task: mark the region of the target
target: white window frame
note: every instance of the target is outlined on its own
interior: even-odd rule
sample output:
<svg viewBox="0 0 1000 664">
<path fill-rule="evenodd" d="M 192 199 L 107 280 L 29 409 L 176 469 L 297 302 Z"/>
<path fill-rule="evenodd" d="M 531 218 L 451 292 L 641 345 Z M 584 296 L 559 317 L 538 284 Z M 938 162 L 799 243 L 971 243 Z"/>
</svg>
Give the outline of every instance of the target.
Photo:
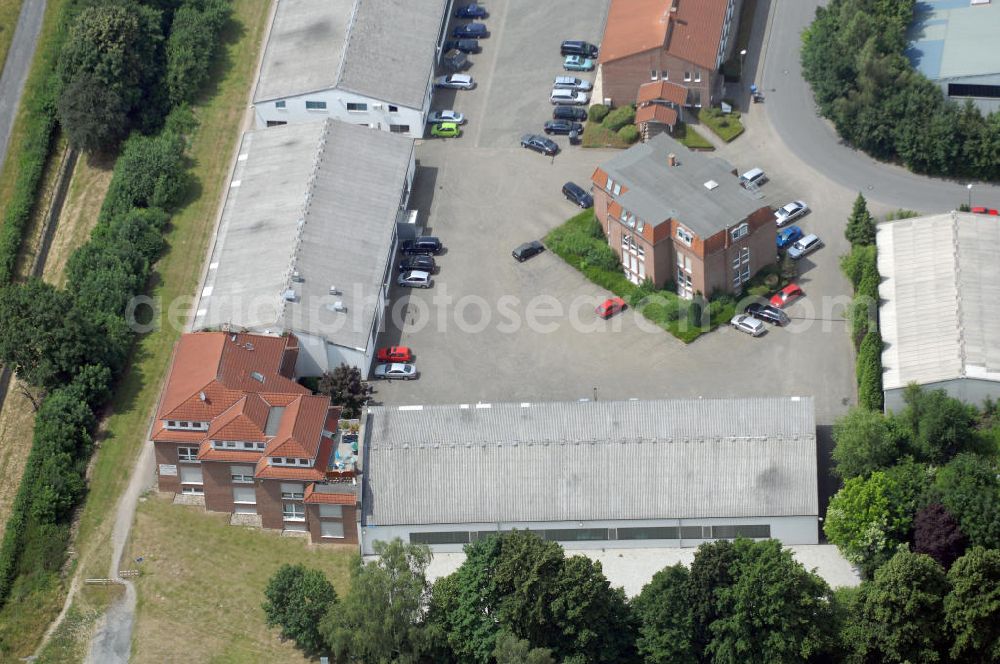
<svg viewBox="0 0 1000 664">
<path fill-rule="evenodd" d="M 621 190 L 622 187 L 620 183 L 616 182 L 615 181 L 614 186 L 612 192 L 613 196 L 617 196 L 620 194 Z"/>
<path fill-rule="evenodd" d="M 691 232 L 684 228 L 679 225 L 676 232 L 676 236 L 687 246 L 691 246 L 694 238 L 694 236 Z"/>
<path fill-rule="evenodd" d="M 606 191 L 610 193 L 612 190 L 615 184 L 614 180 L 610 177 L 608 177 L 606 181 L 605 188 Z"/>
<path fill-rule="evenodd" d="M 178 447 L 178 462 L 188 462 L 186 463 L 199 462 L 197 456 L 199 448 L 197 447 L 183 446 L 185 447 Z"/>
<path fill-rule="evenodd" d="M 284 500 L 302 500 L 304 497 L 304 483 L 294 483 L 282 482 L 280 486 L 281 494 L 281 498 Z"/>
<path fill-rule="evenodd" d="M 319 504 L 319 516 L 322 518 L 336 518 L 341 519 L 344 517 L 343 510 L 343 505 L 335 504 Z"/>
<path fill-rule="evenodd" d="M 199 485 L 183 485 L 181 493 L 187 495 L 204 495 L 204 491 L 203 486 Z"/>
<path fill-rule="evenodd" d="M 256 496 L 256 489 L 253 487 L 233 487 L 233 500 L 234 504 L 251 505 L 257 505 Z M 237 495 L 241 492 L 245 493 L 248 491 L 253 492 L 254 496 L 253 502 L 241 499 L 237 499 Z"/>
<path fill-rule="evenodd" d="M 230 466 L 230 474 L 231 482 L 235 484 L 252 484 L 254 481 L 254 466 Z"/>
<path fill-rule="evenodd" d="M 730 231 L 731 237 L 733 241 L 737 241 L 748 235 L 750 231 L 748 223 L 745 222 L 733 228 Z"/>
<path fill-rule="evenodd" d="M 702 78 L 701 77 L 701 71 L 696 69 L 695 74 L 694 81 L 697 82 L 701 82 Z"/>
<path fill-rule="evenodd" d="M 287 105 L 286 100 L 279 100 L 275 102 L 275 109 L 280 110 L 285 110 L 287 109 Z"/>
<path fill-rule="evenodd" d="M 308 111 L 323 111 L 327 110 L 327 102 L 318 100 L 305 100 L 305 109 Z"/>
<path fill-rule="evenodd" d="M 203 474 L 200 467 L 184 467 L 180 469 L 180 477 L 179 477 L 181 484 L 186 485 L 191 485 L 202 486 L 204 483 L 204 479 Z M 189 474 L 195 470 L 197 470 L 201 478 L 199 481 L 184 480 L 185 470 L 189 471 Z"/>
<path fill-rule="evenodd" d="M 653 81 L 657 81 L 658 79 L 658 71 L 654 69 L 650 71 L 650 80 Z"/>
<path fill-rule="evenodd" d="M 284 521 L 303 522 L 305 521 L 305 509 L 304 504 L 283 502 L 282 507 L 282 515 Z"/>
<path fill-rule="evenodd" d="M 321 538 L 326 539 L 345 539 L 345 524 L 341 521 L 326 521 L 320 523 Z M 326 534 L 323 530 L 330 529 L 335 529 L 339 528 L 341 534 Z"/>
<path fill-rule="evenodd" d="M 687 82 L 691 82 L 692 79 L 692 75 L 690 71 L 685 71 L 684 74 L 684 81 Z"/>
</svg>

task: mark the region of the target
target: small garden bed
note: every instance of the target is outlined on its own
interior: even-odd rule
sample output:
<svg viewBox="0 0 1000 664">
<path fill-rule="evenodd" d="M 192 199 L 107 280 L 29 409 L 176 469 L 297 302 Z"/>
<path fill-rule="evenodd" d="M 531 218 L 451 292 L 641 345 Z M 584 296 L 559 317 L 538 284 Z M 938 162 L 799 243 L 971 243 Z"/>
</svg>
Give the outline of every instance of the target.
<svg viewBox="0 0 1000 664">
<path fill-rule="evenodd" d="M 714 150 L 714 145 L 701 135 L 693 128 L 682 122 L 678 122 L 672 135 L 673 138 L 690 149 L 707 151 Z"/>
<path fill-rule="evenodd" d="M 728 296 L 719 297 L 709 302 L 701 298 L 685 300 L 669 289 L 658 289 L 649 281 L 639 285 L 631 283 L 623 274 L 618 256 L 608 245 L 600 225 L 591 209 L 572 218 L 549 233 L 544 240 L 547 248 L 584 274 L 590 281 L 622 298 L 646 318 L 687 344 L 717 326 L 727 324 L 735 311 L 734 301 Z"/>
<path fill-rule="evenodd" d="M 702 108 L 699 112 L 698 118 L 701 123 L 706 126 L 718 136 L 727 143 L 733 140 L 744 132 L 745 128 L 742 124 L 740 112 L 733 111 L 728 114 L 723 113 L 720 108 Z"/>
<path fill-rule="evenodd" d="M 635 109 L 631 106 L 620 107 L 612 110 L 601 104 L 594 104 L 588 111 L 588 120 L 585 126 L 582 141 L 583 147 L 607 147 L 623 149 L 627 148 L 638 140 L 639 136 L 638 130 L 634 124 L 635 118 Z"/>
</svg>

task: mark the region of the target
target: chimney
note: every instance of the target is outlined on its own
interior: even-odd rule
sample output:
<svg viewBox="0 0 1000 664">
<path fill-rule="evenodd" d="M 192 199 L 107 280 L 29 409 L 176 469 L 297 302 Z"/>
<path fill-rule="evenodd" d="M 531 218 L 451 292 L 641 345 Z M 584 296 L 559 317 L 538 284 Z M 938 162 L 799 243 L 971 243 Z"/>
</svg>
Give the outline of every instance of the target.
<svg viewBox="0 0 1000 664">
<path fill-rule="evenodd" d="M 673 167 L 677 166 L 677 161 L 676 156 L 674 153 L 670 153 L 667 158 L 669 166 Z"/>
</svg>

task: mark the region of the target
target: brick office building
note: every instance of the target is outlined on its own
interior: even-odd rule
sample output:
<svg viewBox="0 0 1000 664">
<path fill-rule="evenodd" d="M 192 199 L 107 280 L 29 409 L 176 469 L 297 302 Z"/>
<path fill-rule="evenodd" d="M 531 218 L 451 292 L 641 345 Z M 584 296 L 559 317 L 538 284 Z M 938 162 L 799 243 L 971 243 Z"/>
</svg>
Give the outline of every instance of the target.
<svg viewBox="0 0 1000 664">
<path fill-rule="evenodd" d="M 184 335 L 178 344 L 152 432 L 160 490 L 189 495 L 209 510 L 233 513 L 235 522 L 288 531 L 309 532 L 314 542 L 357 543 L 356 513 L 357 497 L 353 464 L 356 452 L 338 429 L 340 411 L 325 396 L 315 395 L 292 379 L 299 349 L 295 335 L 279 337 L 219 332 L 199 332 Z"/>
<path fill-rule="evenodd" d="M 725 160 L 689 150 L 664 133 L 631 148 L 599 166 L 592 176 L 595 215 L 601 224 L 610 245 L 621 258 L 626 276 L 635 284 L 649 277 L 658 288 L 673 282 L 679 295 L 690 298 L 699 293 L 708 296 L 717 292 L 738 293 L 757 271 L 776 260 L 776 227 L 772 209 L 739 184 L 736 169 Z"/>
<path fill-rule="evenodd" d="M 612 0 L 610 7 L 598 60 L 604 98 L 609 98 L 615 107 L 636 103 L 639 87 L 645 83 L 663 80 L 681 84 L 688 90 L 686 106 L 698 107 L 711 105 L 721 98 L 723 77 L 719 70 L 723 62 L 729 57 L 738 23 L 740 0 Z"/>
</svg>

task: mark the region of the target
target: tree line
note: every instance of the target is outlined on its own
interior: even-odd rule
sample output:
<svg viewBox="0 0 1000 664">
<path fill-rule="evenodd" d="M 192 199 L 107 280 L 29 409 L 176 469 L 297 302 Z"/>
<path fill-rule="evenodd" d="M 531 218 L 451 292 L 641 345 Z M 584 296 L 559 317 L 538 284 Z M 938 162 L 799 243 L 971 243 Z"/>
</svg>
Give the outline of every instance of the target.
<svg viewBox="0 0 1000 664">
<path fill-rule="evenodd" d="M 485 537 L 466 547 L 466 559 L 456 571 L 430 584 L 425 573 L 432 555 L 426 547 L 395 542 L 377 544 L 378 559 L 353 563 L 350 589 L 341 598 L 322 572 L 299 565 L 282 565 L 268 581 L 263 608 L 267 621 L 309 655 L 328 655 L 337 664 L 743 664 L 994 661 L 1000 650 L 1000 551 L 971 547 L 947 571 L 929 555 L 900 550 L 857 588 L 832 590 L 820 576 L 804 568 L 777 541 L 723 540 L 700 545 L 689 568 L 679 564 L 663 568 L 631 600 L 606 580 L 600 563 L 579 555 L 567 557 L 559 544 L 542 540 L 530 531 L 512 531 Z"/>
<path fill-rule="evenodd" d="M 0 604 L 23 597 L 52 580 L 63 565 L 73 511 L 85 494 L 85 470 L 93 447 L 98 415 L 110 399 L 115 381 L 124 373 L 136 334 L 126 323 L 125 311 L 132 297 L 145 291 L 155 262 L 166 247 L 164 236 L 172 213 L 181 203 L 192 182 L 185 157 L 186 139 L 197 123 L 186 104 L 195 92 L 188 84 L 203 85 L 229 6 L 224 0 L 93 0 L 79 4 L 59 57 L 58 117 L 71 142 L 89 152 L 120 153 L 98 220 L 89 240 L 72 254 L 66 267 L 66 286 L 60 289 L 37 279 L 0 285 L 0 360 L 43 397 L 36 416 L 32 445 L 0 548 Z M 170 71 L 184 80 L 159 98 L 163 80 L 170 81 Z M 84 117 L 85 102 L 91 103 L 94 117 Z M 109 100 L 108 108 L 100 109 L 100 99 Z M 161 35 L 168 35 L 165 49 Z"/>
<path fill-rule="evenodd" d="M 908 46 L 907 31 L 914 19 L 915 0 L 831 0 L 826 6 L 817 8 L 815 20 L 803 34 L 801 57 L 804 78 L 809 82 L 821 113 L 833 122 L 842 138 L 877 158 L 901 162 L 915 172 L 932 175 L 957 176 L 988 180 L 1000 179 L 1000 160 L 996 147 L 1000 142 L 1000 114 L 994 112 L 984 117 L 968 99 L 962 107 L 946 98 L 939 87 L 913 68 L 905 53 Z"/>
</svg>

